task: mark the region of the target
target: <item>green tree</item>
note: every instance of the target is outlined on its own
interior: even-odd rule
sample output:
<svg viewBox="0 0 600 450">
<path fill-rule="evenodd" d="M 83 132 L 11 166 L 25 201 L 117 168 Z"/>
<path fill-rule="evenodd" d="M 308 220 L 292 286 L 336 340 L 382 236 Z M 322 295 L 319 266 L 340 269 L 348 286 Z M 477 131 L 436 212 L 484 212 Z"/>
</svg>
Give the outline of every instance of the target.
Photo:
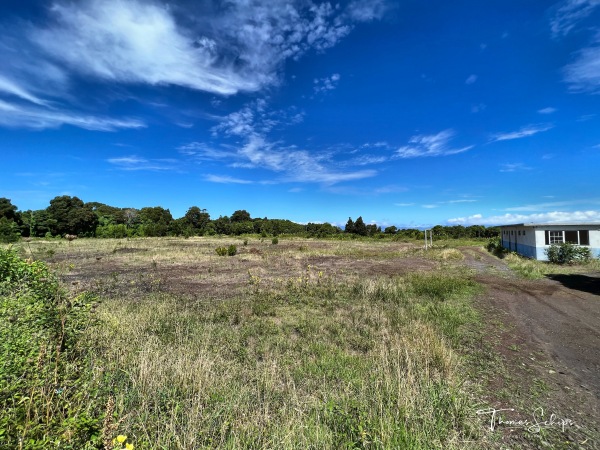
<svg viewBox="0 0 600 450">
<path fill-rule="evenodd" d="M 90 207 L 85 207 L 83 201 L 76 197 L 65 196 L 56 197 L 50 201 L 50 205 L 46 210 L 49 216 L 54 222 L 50 224 L 50 230 L 53 235 L 62 235 L 66 234 L 81 235 L 93 235 L 98 224 L 98 218 Z"/>
<path fill-rule="evenodd" d="M 87 202 L 84 206 L 90 209 L 95 213 L 98 218 L 100 225 L 119 224 L 126 224 L 126 219 L 124 209 L 107 205 L 102 203 L 96 202 Z"/>
<path fill-rule="evenodd" d="M 223 234 L 227 235 L 231 234 L 231 225 L 230 220 L 228 216 L 220 216 L 219 218 L 212 222 L 214 226 L 215 232 L 218 234 Z"/>
<path fill-rule="evenodd" d="M 6 243 L 10 243 L 15 242 L 19 240 L 21 236 L 19 227 L 15 221 L 9 220 L 5 217 L 0 217 L 0 242 Z"/>
<path fill-rule="evenodd" d="M 396 233 L 398 230 L 396 226 L 388 226 L 390 227 L 386 227 L 384 231 L 385 234 L 396 234 Z"/>
<path fill-rule="evenodd" d="M 12 204 L 10 199 L 2 197 L 0 200 L 0 218 L 4 217 L 9 221 L 13 221 L 19 224 L 20 220 L 20 216 L 15 205 Z"/>
<path fill-rule="evenodd" d="M 365 224 L 362 218 L 362 216 L 359 216 L 355 222 L 354 225 L 354 233 L 355 233 L 362 236 L 367 236 L 368 232 L 367 226 Z"/>
<path fill-rule="evenodd" d="M 139 212 L 139 220 L 141 221 L 142 229 L 143 236 L 165 236 L 168 234 L 170 225 L 173 220 L 173 218 L 169 210 L 158 206 L 154 207 L 144 207 Z"/>
<path fill-rule="evenodd" d="M 351 217 L 349 217 L 349 218 L 345 226 L 345 227 L 344 231 L 347 233 L 355 233 L 355 224 Z"/>
<path fill-rule="evenodd" d="M 231 223 L 233 223 L 251 221 L 251 215 L 245 210 L 236 210 L 232 215 L 230 219 Z"/>
<path fill-rule="evenodd" d="M 200 231 L 203 230 L 210 221 L 210 215 L 208 214 L 206 209 L 201 209 L 196 206 L 191 206 L 188 210 L 184 216 L 183 221 L 186 226 L 191 228 L 196 234 Z"/>
</svg>

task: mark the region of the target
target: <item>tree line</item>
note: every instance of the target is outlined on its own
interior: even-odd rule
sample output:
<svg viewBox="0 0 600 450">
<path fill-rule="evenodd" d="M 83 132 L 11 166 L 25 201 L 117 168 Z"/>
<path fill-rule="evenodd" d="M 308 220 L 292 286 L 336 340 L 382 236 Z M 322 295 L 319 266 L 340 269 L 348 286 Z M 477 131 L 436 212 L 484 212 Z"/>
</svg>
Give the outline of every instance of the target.
<svg viewBox="0 0 600 450">
<path fill-rule="evenodd" d="M 84 203 L 80 198 L 65 195 L 53 198 L 46 209 L 21 211 L 6 198 L 0 198 L 0 241 L 13 242 L 23 237 L 51 237 L 71 235 L 82 237 L 117 238 L 134 237 L 228 235 L 259 234 L 263 236 L 298 235 L 309 237 L 355 236 L 386 237 L 390 236 L 408 239 L 423 239 L 423 231 L 416 229 L 399 229 L 393 225 L 383 229 L 375 224 L 365 224 L 361 216 L 354 221 L 350 217 L 344 229 L 328 223 L 316 223 L 300 224 L 283 219 L 254 218 L 245 210 L 238 210 L 229 216 L 220 216 L 213 220 L 207 210 L 196 206 L 191 206 L 182 218 L 174 218 L 169 210 L 159 206 L 137 208 L 120 208 L 97 202 Z M 499 236 L 498 227 L 468 226 L 442 226 L 438 225 L 432 228 L 434 235 L 440 238 L 470 238 Z"/>
</svg>

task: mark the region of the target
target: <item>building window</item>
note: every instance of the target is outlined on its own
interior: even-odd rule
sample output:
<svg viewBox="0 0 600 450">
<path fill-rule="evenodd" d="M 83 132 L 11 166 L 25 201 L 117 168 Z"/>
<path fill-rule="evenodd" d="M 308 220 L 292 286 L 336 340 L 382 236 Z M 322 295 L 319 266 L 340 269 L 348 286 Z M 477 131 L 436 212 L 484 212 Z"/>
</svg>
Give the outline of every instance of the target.
<svg viewBox="0 0 600 450">
<path fill-rule="evenodd" d="M 580 245 L 589 246 L 589 230 L 581 230 L 551 231 L 545 230 L 545 244 L 548 245 L 566 243 L 570 243 L 576 245 Z"/>
<path fill-rule="evenodd" d="M 564 232 L 564 237 L 565 235 L 564 242 L 565 242 L 578 245 L 579 244 L 578 231 L 576 230 L 569 230 Z"/>
<path fill-rule="evenodd" d="M 563 232 L 561 231 L 550 231 L 549 234 L 549 241 L 550 245 L 555 244 L 559 244 L 564 242 Z"/>
<path fill-rule="evenodd" d="M 527 231 L 523 230 L 522 234 L 525 236 L 526 232 Z"/>
</svg>

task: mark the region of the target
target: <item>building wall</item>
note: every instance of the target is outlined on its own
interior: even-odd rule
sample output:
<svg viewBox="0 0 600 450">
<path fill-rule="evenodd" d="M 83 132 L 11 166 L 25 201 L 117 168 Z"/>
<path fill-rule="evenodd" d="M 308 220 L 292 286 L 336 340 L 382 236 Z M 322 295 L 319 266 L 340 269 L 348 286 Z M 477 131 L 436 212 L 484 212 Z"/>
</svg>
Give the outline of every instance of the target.
<svg viewBox="0 0 600 450">
<path fill-rule="evenodd" d="M 600 225 L 596 226 L 566 225 L 549 225 L 547 226 L 505 226 L 501 227 L 502 246 L 510 251 L 514 251 L 524 256 L 540 260 L 547 261 L 547 256 L 545 252 L 550 246 L 546 244 L 546 240 L 545 231 L 552 231 L 589 230 L 589 246 L 592 256 L 596 258 L 600 258 Z"/>
<path fill-rule="evenodd" d="M 527 257 L 533 258 L 537 258 L 536 237 L 532 227 L 514 227 L 501 227 L 501 231 L 502 245 L 503 247 Z"/>
</svg>

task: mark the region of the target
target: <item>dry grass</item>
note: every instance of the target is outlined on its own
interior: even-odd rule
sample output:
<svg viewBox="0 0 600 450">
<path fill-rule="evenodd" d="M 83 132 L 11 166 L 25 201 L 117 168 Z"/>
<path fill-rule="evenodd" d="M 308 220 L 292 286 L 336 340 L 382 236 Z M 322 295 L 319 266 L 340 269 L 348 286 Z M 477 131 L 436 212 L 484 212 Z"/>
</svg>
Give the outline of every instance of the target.
<svg viewBox="0 0 600 450">
<path fill-rule="evenodd" d="M 452 266 L 463 258 L 461 251 L 445 248 L 423 252 L 418 246 L 386 242 L 322 241 L 303 239 L 281 239 L 277 245 L 251 238 L 246 246 L 240 238 L 161 238 L 125 240 L 34 241 L 22 244 L 22 253 L 47 260 L 74 291 L 93 290 L 103 298 L 97 312 L 101 322 L 83 338 L 94 350 L 90 367 L 115 402 L 117 433 L 125 433 L 138 449 L 259 448 L 287 449 L 372 448 L 481 448 L 486 441 L 471 407 L 477 387 L 468 381 L 460 353 L 465 333 L 476 325 L 478 319 L 468 299 L 477 288 L 466 271 Z M 214 248 L 234 244 L 239 247 L 236 257 L 218 257 Z M 430 271 L 443 266 L 444 273 Z"/>
<path fill-rule="evenodd" d="M 139 443 L 151 448 L 344 448 L 352 446 L 382 448 L 470 448 L 468 441 L 477 434 L 471 415 L 459 358 L 449 343 L 461 333 L 436 325 L 451 310 L 461 314 L 471 311 L 458 300 L 465 294 L 463 286 L 443 294 L 449 311 L 432 313 L 431 307 L 441 301 L 425 294 L 415 295 L 421 283 L 413 278 L 395 280 L 368 280 L 349 289 L 319 278 L 297 280 L 283 289 L 265 290 L 250 282 L 246 296 L 222 302 L 184 302 L 169 295 L 155 295 L 130 304 L 121 300 L 109 300 L 101 309 L 106 326 L 92 333 L 99 345 L 109 342 L 101 359 L 111 373 L 123 373 L 106 381 L 114 383 L 120 415 L 130 414 L 121 431 L 137 437 Z"/>
</svg>

